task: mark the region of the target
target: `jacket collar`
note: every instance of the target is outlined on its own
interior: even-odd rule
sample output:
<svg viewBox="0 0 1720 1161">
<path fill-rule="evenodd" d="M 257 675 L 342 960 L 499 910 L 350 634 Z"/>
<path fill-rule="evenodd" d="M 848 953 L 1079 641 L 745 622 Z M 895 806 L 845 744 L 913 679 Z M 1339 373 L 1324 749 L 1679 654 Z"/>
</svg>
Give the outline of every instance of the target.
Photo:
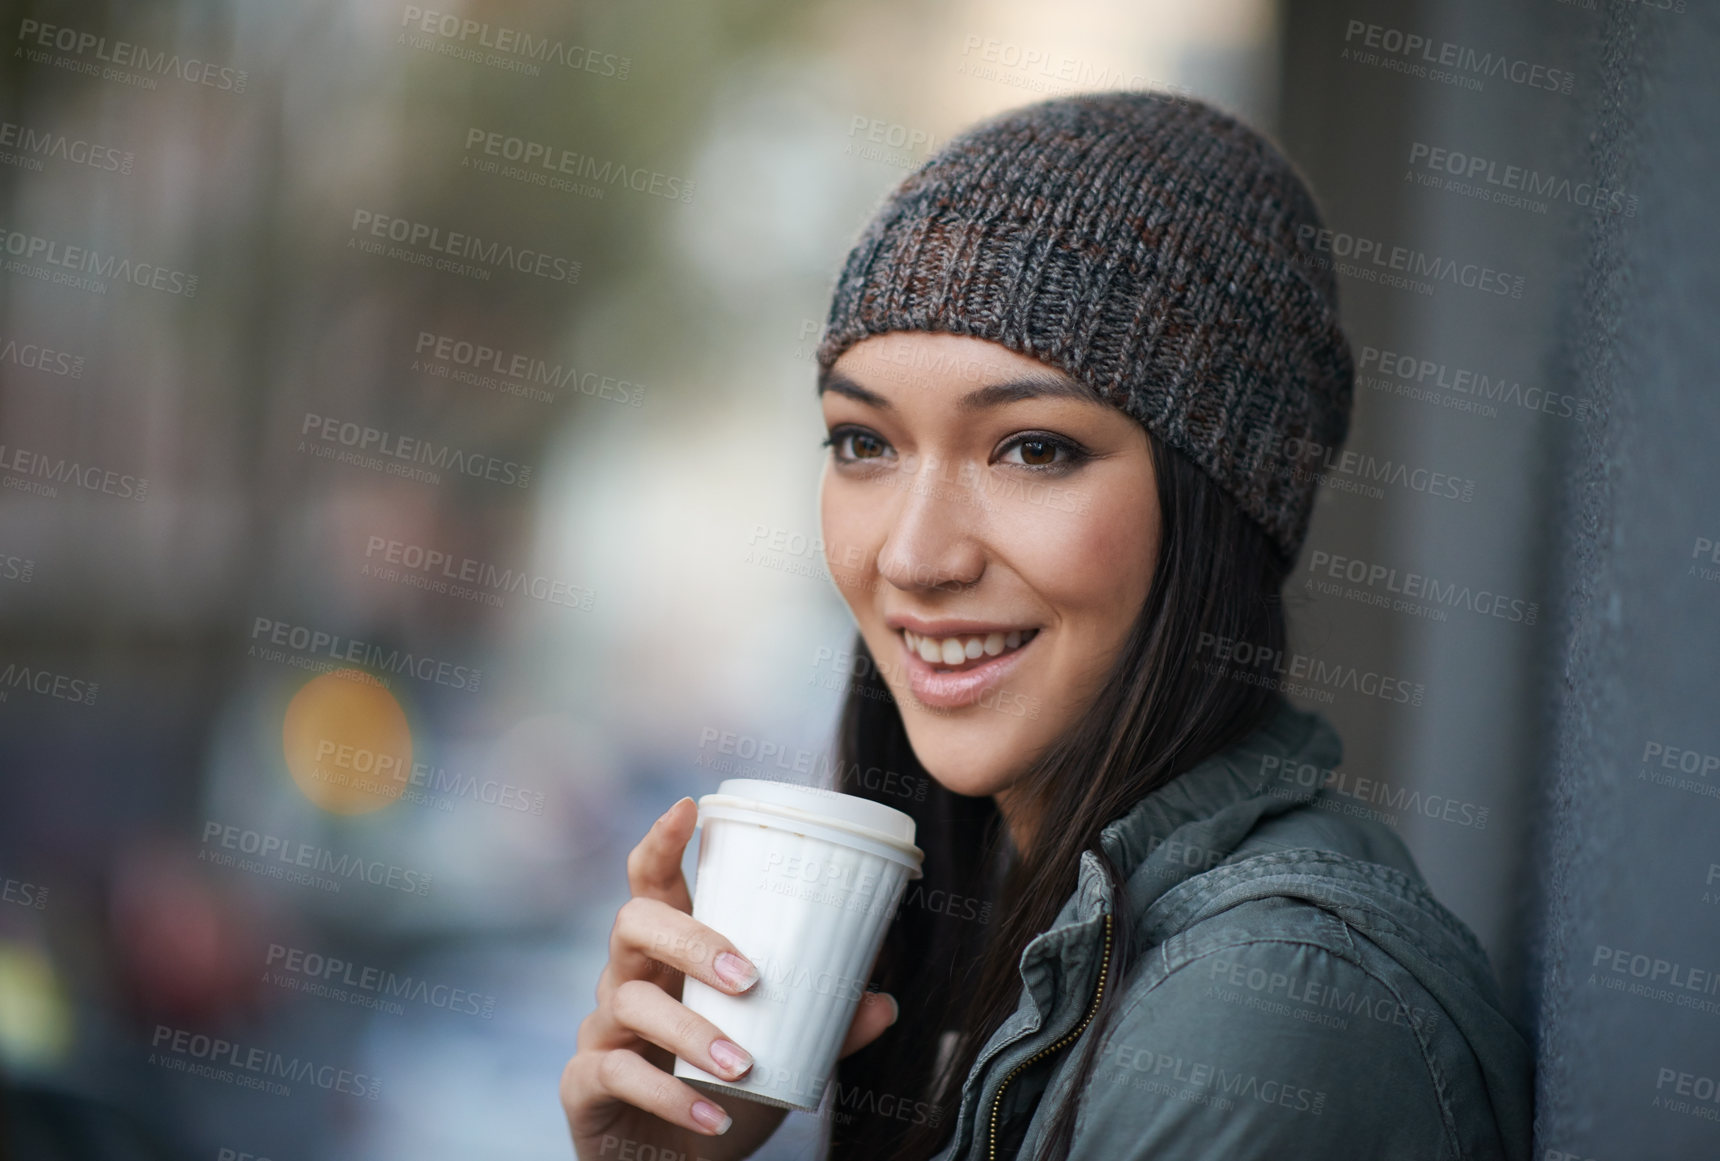
<svg viewBox="0 0 1720 1161">
<path fill-rule="evenodd" d="M 1098 980 L 1104 916 L 1139 925 L 1150 905 L 1168 890 L 1224 860 L 1260 820 L 1289 810 L 1314 798 L 1321 780 L 1284 776 L 1305 763 L 1328 770 L 1341 762 L 1341 743 L 1330 725 L 1319 714 L 1298 709 L 1280 696 L 1262 724 L 1243 740 L 1202 762 L 1140 800 L 1101 830 L 1100 845 L 1116 866 L 1127 896 L 1120 916 L 1112 888 L 1096 853 L 1090 849 L 1081 854 L 1077 886 L 1049 929 L 1029 940 L 1018 963 L 1025 994 L 1017 1009 L 994 1032 L 976 1058 L 964 1083 L 951 1156 L 959 1156 L 978 1114 L 977 1098 L 988 1099 L 999 1078 L 989 1078 L 979 1093 L 971 1090 L 992 1060 L 1016 1041 L 1043 1029 L 1053 1039 L 1079 1022 Z"/>
<path fill-rule="evenodd" d="M 1341 740 L 1321 715 L 1298 709 L 1280 697 L 1263 723 L 1244 739 L 1141 798 L 1128 812 L 1104 826 L 1099 843 L 1116 867 L 1127 891 L 1125 917 L 1137 920 L 1163 892 L 1225 860 L 1259 821 L 1313 800 L 1322 779 L 1287 777 L 1286 772 L 1308 764 L 1325 771 L 1341 763 Z M 1090 942 L 1105 913 L 1117 914 L 1112 888 L 1096 854 L 1090 849 L 1081 854 L 1077 887 L 1050 928 L 1030 941 L 1021 956 L 1024 983 L 1029 965 Z"/>
</svg>

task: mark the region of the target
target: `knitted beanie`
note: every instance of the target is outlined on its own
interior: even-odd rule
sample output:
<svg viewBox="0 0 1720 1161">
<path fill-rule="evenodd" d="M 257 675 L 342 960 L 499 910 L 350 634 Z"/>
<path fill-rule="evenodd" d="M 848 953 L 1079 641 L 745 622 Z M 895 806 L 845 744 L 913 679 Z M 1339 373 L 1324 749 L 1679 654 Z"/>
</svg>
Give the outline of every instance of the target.
<svg viewBox="0 0 1720 1161">
<path fill-rule="evenodd" d="M 1294 561 L 1305 535 L 1321 460 L 1347 435 L 1354 374 L 1349 345 L 1338 323 L 1334 273 L 1313 247 L 1323 225 L 1311 194 L 1291 164 L 1260 135 L 1203 102 L 1131 90 L 1055 98 L 999 114 L 958 135 L 896 188 L 865 228 L 842 268 L 816 355 L 821 386 L 841 351 L 870 335 L 906 330 L 947 332 L 986 339 L 1060 369 L 1091 388 L 1203 468 L 1270 536 L 1287 563 Z"/>
</svg>

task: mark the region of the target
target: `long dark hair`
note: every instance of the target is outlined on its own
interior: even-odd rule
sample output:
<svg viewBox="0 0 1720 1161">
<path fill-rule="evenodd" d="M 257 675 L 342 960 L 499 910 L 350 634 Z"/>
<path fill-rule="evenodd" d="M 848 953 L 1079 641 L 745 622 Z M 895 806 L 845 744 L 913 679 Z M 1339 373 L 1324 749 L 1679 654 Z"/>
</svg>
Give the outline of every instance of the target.
<svg viewBox="0 0 1720 1161">
<path fill-rule="evenodd" d="M 897 706 L 858 634 L 854 649 L 856 675 L 842 710 L 836 748 L 841 770 L 890 771 L 898 777 L 865 780 L 872 787 L 926 784 L 922 797 L 905 797 L 858 785 L 838 788 L 876 798 L 916 816 L 925 878 L 912 882 L 884 943 L 873 981 L 900 1003 L 900 1019 L 874 1042 L 838 1062 L 829 1161 L 924 1161 L 948 1144 L 964 1080 L 982 1045 L 1020 1002 L 1018 960 L 1026 942 L 1049 928 L 1076 885 L 1081 852 L 1095 850 L 1119 901 L 1124 897 L 1119 874 L 1099 845 L 1099 831 L 1147 794 L 1252 732 L 1279 696 L 1264 685 L 1229 678 L 1212 657 L 1212 641 L 1227 639 L 1281 651 L 1286 641 L 1281 591 L 1288 567 L 1265 532 L 1198 466 L 1148 432 L 1163 521 L 1160 550 L 1149 591 L 1112 672 L 1093 702 L 1019 783 L 1034 839 L 1025 853 L 1014 851 L 992 798 L 953 794 L 931 779 L 913 753 Z M 1125 989 L 1108 985 L 1093 1021 L 1070 1051 L 1080 1052 L 1073 1092 L 1079 1096 L 1091 1075 L 1093 1046 Z M 1073 1131 L 1076 1099 L 1063 1103 L 1038 1161 L 1065 1159 Z M 1112 923 L 1111 982 L 1121 984 L 1131 955 L 1127 915 Z M 957 1036 L 945 1070 L 933 1075 L 944 1032 Z"/>
</svg>

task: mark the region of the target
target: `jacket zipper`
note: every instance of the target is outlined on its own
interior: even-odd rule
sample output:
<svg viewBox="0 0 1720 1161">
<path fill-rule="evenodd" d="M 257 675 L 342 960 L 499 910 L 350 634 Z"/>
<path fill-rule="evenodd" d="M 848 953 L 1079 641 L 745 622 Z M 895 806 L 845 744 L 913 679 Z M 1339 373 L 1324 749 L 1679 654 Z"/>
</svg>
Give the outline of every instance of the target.
<svg viewBox="0 0 1720 1161">
<path fill-rule="evenodd" d="M 1004 1089 L 1020 1071 L 1077 1039 L 1093 1018 L 1101 1001 L 1106 984 L 1111 948 L 1111 935 L 1112 915 L 1108 911 L 1104 915 L 1104 945 L 1101 969 L 1096 990 L 1085 1014 L 1077 1026 L 1053 1043 L 1043 1048 L 1027 1059 L 1017 1064 L 1002 1080 L 992 1102 L 988 1131 L 988 1161 L 996 1161 L 997 1139 L 997 1120 Z"/>
</svg>

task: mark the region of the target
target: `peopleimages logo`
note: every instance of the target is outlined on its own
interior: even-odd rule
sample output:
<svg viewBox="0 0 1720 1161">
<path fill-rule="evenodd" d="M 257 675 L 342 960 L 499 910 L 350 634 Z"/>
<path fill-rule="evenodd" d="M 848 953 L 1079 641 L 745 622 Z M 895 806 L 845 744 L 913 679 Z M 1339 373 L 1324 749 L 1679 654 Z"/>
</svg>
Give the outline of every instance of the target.
<svg viewBox="0 0 1720 1161">
<path fill-rule="evenodd" d="M 837 996 L 858 1002 L 866 991 L 868 982 L 865 976 L 847 977 L 828 970 L 813 971 L 805 965 L 788 959 L 756 955 L 750 958 L 759 971 L 760 979 L 750 995 L 763 1002 L 786 1003 L 798 998 L 793 993 Z M 894 909 L 895 901 L 890 899 L 889 906 L 878 912 L 885 915 Z"/>
<path fill-rule="evenodd" d="M 1294 478 L 1298 480 L 1314 479 L 1323 485 L 1360 492 L 1377 499 L 1384 495 L 1381 484 L 1400 486 L 1426 495 L 1468 503 L 1474 499 L 1475 480 L 1374 456 L 1357 450 L 1340 450 L 1337 445 L 1325 444 L 1298 436 L 1285 436 L 1276 431 L 1258 430 L 1248 440 L 1249 454 L 1285 457 L 1292 461 Z"/>
<path fill-rule="evenodd" d="M 196 274 L 97 250 L 22 230 L 0 227 L 0 251 L 12 259 L 5 265 L 6 271 L 106 294 L 106 280 L 125 282 L 141 287 L 188 298 L 195 297 L 199 281 Z"/>
<path fill-rule="evenodd" d="M 1343 54 L 1363 64 L 1383 65 L 1389 69 L 1480 90 L 1483 78 L 1496 78 L 1520 85 L 1570 96 L 1574 85 L 1573 72 L 1491 51 L 1483 52 L 1471 47 L 1357 19 L 1347 20 Z M 1363 54 L 1362 49 L 1377 50 Z"/>
<path fill-rule="evenodd" d="M 1262 775 L 1275 775 L 1275 785 L 1268 791 L 1280 797 L 1291 796 L 1308 787 L 1329 790 L 1334 794 L 1373 806 L 1382 806 L 1391 811 L 1416 814 L 1478 830 L 1486 830 L 1490 814 L 1489 807 L 1403 786 L 1394 786 L 1381 779 L 1355 775 L 1347 770 L 1294 761 L 1273 755 L 1263 755 L 1258 766 Z M 1379 820 L 1396 825 L 1396 816 L 1382 815 Z"/>
<path fill-rule="evenodd" d="M 1420 279 L 1429 287 L 1440 282 L 1515 299 L 1523 298 L 1525 278 L 1478 263 L 1464 262 L 1400 245 L 1388 245 L 1376 239 L 1304 223 L 1297 227 L 1298 241 L 1309 246 L 1320 255 L 1330 254 L 1333 258 L 1315 257 L 1307 261 L 1310 266 L 1332 267 L 1347 275 L 1369 281 L 1380 281 L 1382 271 L 1408 279 Z"/>
<path fill-rule="evenodd" d="M 401 798 L 441 809 L 450 809 L 463 797 L 480 804 L 541 816 L 546 800 L 544 793 L 492 778 L 479 779 L 472 775 L 422 761 L 413 761 L 409 769 L 401 756 L 320 738 L 315 751 L 316 776 L 339 785 L 357 785 L 368 794 L 404 783 Z"/>
<path fill-rule="evenodd" d="M 34 19 L 22 19 L 18 31 L 19 52 L 34 63 L 61 63 L 48 57 L 49 49 L 87 60 L 73 70 L 129 83 L 148 82 L 139 87 L 155 88 L 153 77 L 172 77 L 193 84 L 243 94 L 248 78 L 246 71 L 121 40 L 115 40 L 75 28 L 45 23 Z"/>
<path fill-rule="evenodd" d="M 290 1095 L 290 1089 L 281 1081 L 308 1083 L 325 1090 L 374 1100 L 380 1094 L 380 1080 L 367 1075 L 258 1047 L 249 1048 L 225 1039 L 158 1024 L 153 1034 L 150 1063 L 249 1087 L 262 1088 L 276 1095 Z"/>
<path fill-rule="evenodd" d="M 362 574 L 496 607 L 503 606 L 505 595 L 520 594 L 544 602 L 587 611 L 592 610 L 595 594 L 592 589 L 522 570 L 502 569 L 483 561 L 372 534 L 367 540 Z"/>
<path fill-rule="evenodd" d="M 13 445 L 0 444 L 0 487 L 53 497 L 58 496 L 58 484 L 69 484 L 89 491 L 142 501 L 147 497 L 148 483 L 146 479 L 61 457 L 55 457 Z"/>
<path fill-rule="evenodd" d="M 1423 604 L 1444 609 L 1459 609 L 1486 616 L 1527 625 L 1537 624 L 1538 603 L 1455 582 L 1443 581 L 1434 576 L 1316 549 L 1309 556 L 1307 589 L 1405 611 L 1414 611 Z M 1321 577 L 1371 590 L 1373 594 L 1359 594 L 1341 584 L 1322 584 Z"/>
<path fill-rule="evenodd" d="M 1407 164 L 1413 169 L 1420 168 L 1434 175 L 1443 175 L 1469 184 L 1449 186 L 1459 192 L 1470 193 L 1470 185 L 1486 191 L 1486 199 L 1500 204 L 1545 210 L 1545 202 L 1561 201 L 1600 213 L 1614 213 L 1634 218 L 1639 202 L 1636 195 L 1563 176 L 1542 173 L 1534 169 L 1507 163 L 1480 155 L 1415 140 L 1410 146 Z M 1546 200 L 1541 203 L 1531 203 L 1537 198 Z"/>
<path fill-rule="evenodd" d="M 698 756 L 693 763 L 724 773 L 739 773 L 746 769 L 742 763 L 810 775 L 809 783 L 838 790 L 848 786 L 918 801 L 924 800 L 929 783 L 922 778 L 835 757 L 825 751 L 787 745 L 782 742 L 707 726 L 701 730 Z M 799 781 L 788 779 L 777 779 L 771 770 L 747 771 L 749 777 L 763 775 L 770 780 Z"/>
<path fill-rule="evenodd" d="M 99 685 L 94 682 L 38 667 L 8 661 L 0 669 L 0 703 L 9 700 L 11 690 L 25 690 L 45 697 L 91 705 L 95 703 Z"/>
<path fill-rule="evenodd" d="M 28 909 L 41 910 L 45 909 L 48 896 L 48 889 L 30 882 L 0 875 L 0 901 L 9 904 Z"/>
<path fill-rule="evenodd" d="M 465 141 L 466 154 L 461 166 L 555 189 L 600 198 L 617 184 L 631 191 L 690 204 L 696 184 L 689 179 L 595 157 L 561 147 L 477 127 L 469 127 Z"/>
<path fill-rule="evenodd" d="M 401 1000 L 460 1014 L 476 1015 L 486 1019 L 493 1018 L 496 997 L 370 966 L 363 966 L 344 959 L 271 942 L 265 962 L 273 984 L 294 990 L 364 1007 L 378 1007 L 388 1003 L 393 1014 L 402 1013 Z"/>
<path fill-rule="evenodd" d="M 38 343 L 20 342 L 16 337 L 0 336 L 0 363 L 5 363 L 55 376 L 82 379 L 85 361 L 84 357 L 56 350 Z"/>
<path fill-rule="evenodd" d="M 429 873 L 348 854 L 339 855 L 327 848 L 209 819 L 203 827 L 199 861 L 227 866 L 288 881 L 301 882 L 329 892 L 339 892 L 342 880 L 360 881 L 408 894 L 428 896 L 432 879 Z"/>
<path fill-rule="evenodd" d="M 938 137 L 923 129 L 860 114 L 851 116 L 844 153 L 871 161 L 881 161 L 906 169 L 912 168 L 947 143 L 948 137 Z"/>
<path fill-rule="evenodd" d="M 1659 1067 L 1652 1106 L 1712 1121 L 1720 1121 L 1720 1078 L 1693 1073 L 1669 1067 Z M 1672 1086 L 1672 1096 L 1665 1093 L 1666 1086 Z"/>
<path fill-rule="evenodd" d="M 1357 989 L 1341 989 L 1329 983 L 1311 980 L 1249 964 L 1245 959 L 1231 959 L 1221 952 L 1211 957 L 1210 979 L 1219 998 L 1232 999 L 1217 992 L 1217 988 L 1246 989 L 1259 1001 L 1246 1006 L 1345 1029 L 1351 1016 L 1360 1017 L 1426 1032 L 1438 1018 L 1437 1013 L 1420 1005 L 1404 1005 L 1395 993 L 1381 987 L 1376 993 Z M 1309 1019 L 1317 1014 L 1342 1013 L 1336 1020 Z"/>
<path fill-rule="evenodd" d="M 1357 382 L 1376 390 L 1418 399 L 1437 398 L 1451 406 L 1453 397 L 1459 409 L 1477 411 L 1490 417 L 1498 413 L 1487 403 L 1498 403 L 1586 423 L 1594 414 L 1595 405 L 1588 400 L 1532 385 L 1526 388 L 1518 379 L 1448 364 L 1442 361 L 1363 344 L 1357 366 Z"/>
<path fill-rule="evenodd" d="M 507 351 L 455 337 L 420 331 L 416 339 L 413 369 L 481 387 L 526 396 L 545 403 L 556 397 L 547 387 L 613 401 L 635 408 L 643 404 L 645 385 L 587 369 L 583 373 L 574 365 Z"/>
<path fill-rule="evenodd" d="M 1720 969 L 1684 964 L 1661 957 L 1598 943 L 1591 962 L 1590 982 L 1708 1014 L 1720 1014 L 1720 1003 L 1700 997 L 1720 995 Z M 1635 986 L 1605 976 L 1608 971 L 1621 976 L 1627 975 L 1643 983 Z"/>
<path fill-rule="evenodd" d="M 356 208 L 350 226 L 349 246 L 366 253 L 377 254 L 488 281 L 491 269 L 509 269 L 555 282 L 578 283 L 581 271 L 581 262 L 527 247 L 520 247 L 408 219 Z M 385 239 L 400 245 L 392 248 L 368 238 Z"/>
<path fill-rule="evenodd" d="M 935 1126 L 941 1122 L 944 1110 L 940 1106 L 925 1101 L 857 1086 L 845 1086 L 840 1080 L 832 1077 L 831 1118 L 838 1124 L 850 1124 L 857 1116 L 881 1117 L 914 1124 L 926 1123 Z"/>
<path fill-rule="evenodd" d="M 431 483 L 440 482 L 436 470 L 449 470 L 464 475 L 522 488 L 529 484 L 533 468 L 529 465 L 397 433 L 308 411 L 302 420 L 298 450 L 330 459 Z"/>
<path fill-rule="evenodd" d="M 50 130 L 40 129 L 9 121 L 0 121 L 0 148 L 17 153 L 0 153 L 0 162 L 36 171 L 43 170 L 42 159 L 57 160 L 98 170 L 130 175 L 135 161 L 134 153 Z"/>
<path fill-rule="evenodd" d="M 251 637 L 250 655 L 267 660 L 286 660 L 282 650 L 289 650 L 300 657 L 349 665 L 357 665 L 387 673 L 408 675 L 422 681 L 475 693 L 481 683 L 482 670 L 308 627 L 260 616 L 254 619 Z"/>
<path fill-rule="evenodd" d="M 1108 1044 L 1101 1050 L 1101 1067 L 1112 1067 L 1146 1075 L 1130 1076 L 1126 1073 L 1114 1079 L 1147 1092 L 1205 1104 L 1224 1111 L 1234 1108 L 1238 1098 L 1246 1098 L 1317 1116 L 1323 1112 L 1329 1095 L 1323 1090 L 1314 1090 L 1294 1084 L 1294 1080 L 1226 1070 L 1222 1065 L 1164 1054 L 1126 1043 Z"/>
<path fill-rule="evenodd" d="M 0 581 L 14 581 L 21 584 L 29 584 L 35 579 L 36 562 L 32 559 L 0 550 Z"/>
<path fill-rule="evenodd" d="M 402 10 L 400 43 L 454 57 L 497 66 L 535 76 L 541 72 L 541 64 L 557 65 L 572 71 L 625 81 L 631 69 L 631 58 L 514 29 L 407 4 Z"/>
<path fill-rule="evenodd" d="M 1202 632 L 1197 639 L 1198 667 L 1215 675 L 1330 702 L 1334 691 L 1349 691 L 1401 704 L 1421 706 L 1426 692 L 1422 683 L 1292 651 L 1287 652 L 1235 638 Z"/>
<path fill-rule="evenodd" d="M 977 33 L 967 33 L 955 71 L 960 74 L 1034 92 L 1053 93 L 1097 89 L 1149 89 L 1181 99 L 1192 98 L 1193 90 L 1168 78 L 1156 77 L 1137 72 L 1131 73 L 1105 63 L 1051 52 L 1036 46 L 1004 41 Z"/>
</svg>

